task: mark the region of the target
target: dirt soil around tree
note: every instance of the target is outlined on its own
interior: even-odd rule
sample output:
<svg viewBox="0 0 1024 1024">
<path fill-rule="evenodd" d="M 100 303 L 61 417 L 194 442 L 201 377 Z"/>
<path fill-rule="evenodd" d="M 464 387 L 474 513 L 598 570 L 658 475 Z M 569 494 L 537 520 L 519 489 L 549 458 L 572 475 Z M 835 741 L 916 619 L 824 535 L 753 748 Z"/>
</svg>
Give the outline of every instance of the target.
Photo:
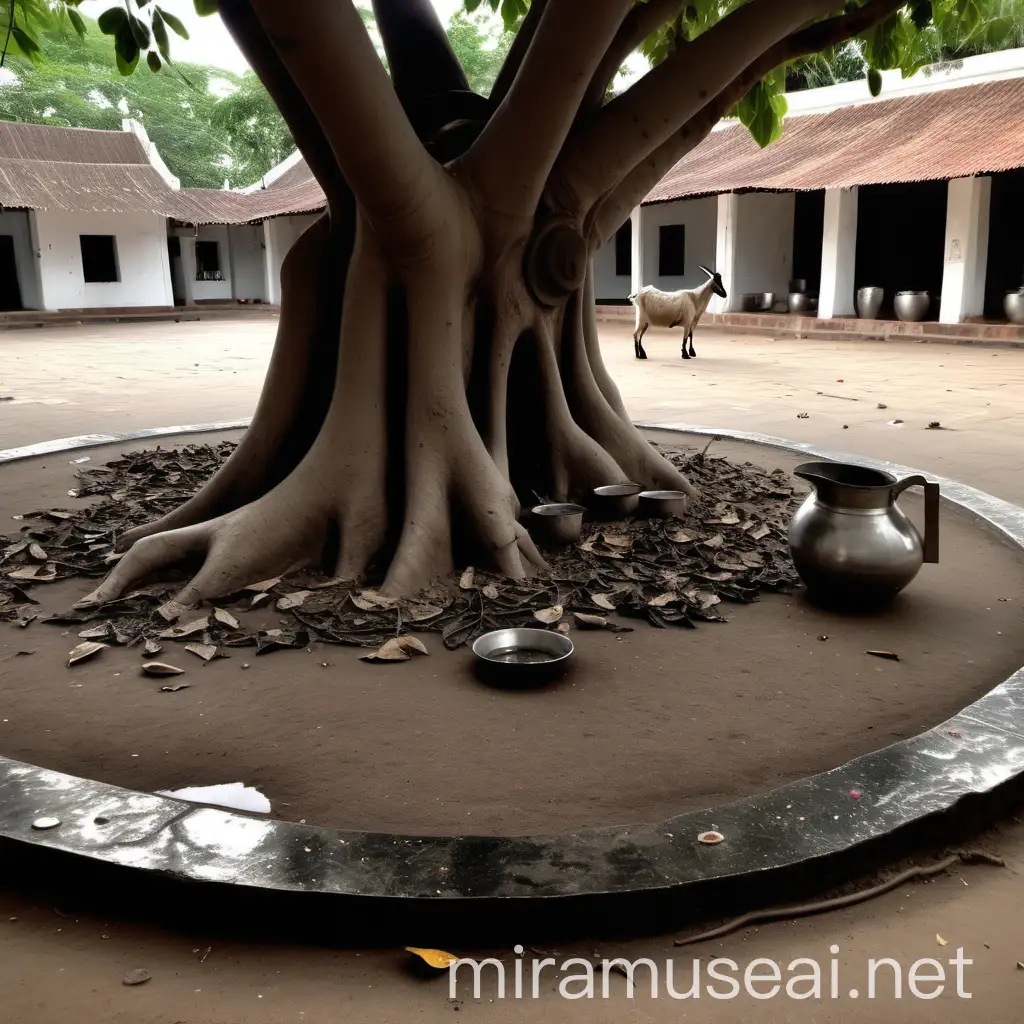
<svg viewBox="0 0 1024 1024">
<path fill-rule="evenodd" d="M 0 624 L 0 750 L 9 757 L 143 791 L 240 781 L 263 790 L 277 817 L 337 827 L 425 834 L 528 834 L 655 820 L 756 793 L 828 768 L 938 723 L 987 691 L 1024 662 L 1024 637 L 1017 626 L 1024 594 L 1024 562 L 1006 545 L 946 506 L 943 513 L 943 564 L 927 567 L 891 610 L 876 615 L 844 616 L 815 609 L 800 595 L 767 594 L 754 605 L 724 605 L 728 622 L 700 622 L 697 629 L 661 628 L 630 618 L 631 632 L 573 631 L 578 653 L 567 677 L 535 691 L 503 691 L 484 686 L 475 678 L 468 649 L 446 650 L 439 637 L 423 636 L 431 655 L 400 663 L 369 664 L 360 648 L 320 644 L 256 656 L 252 648 L 227 649 L 228 657 L 205 661 L 171 643 L 160 658 L 187 670 L 169 680 L 142 676 L 140 647 L 115 647 L 68 669 L 65 663 L 82 625 Z M 2 467 L 4 518 L 29 509 L 68 506 L 67 490 L 74 482 L 70 453 Z M 34 589 L 40 616 L 69 607 L 90 585 L 71 578 Z M 789 470 L 799 459 L 761 448 L 718 441 L 715 452 Z M 249 629 L 283 628 L 281 613 L 272 604 L 246 614 Z M 121 455 L 123 447 L 90 451 L 94 465 Z M 867 650 L 895 651 L 899 662 L 869 656 Z M 915 516 L 920 510 L 909 492 L 901 502 Z M 160 687 L 182 683 L 189 687 L 168 693 Z"/>
</svg>

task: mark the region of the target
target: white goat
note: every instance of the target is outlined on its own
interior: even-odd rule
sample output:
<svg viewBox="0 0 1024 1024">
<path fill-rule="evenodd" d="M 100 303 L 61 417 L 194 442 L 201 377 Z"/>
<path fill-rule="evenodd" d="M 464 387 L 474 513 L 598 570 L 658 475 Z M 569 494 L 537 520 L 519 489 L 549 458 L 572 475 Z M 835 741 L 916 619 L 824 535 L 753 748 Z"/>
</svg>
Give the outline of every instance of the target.
<svg viewBox="0 0 1024 1024">
<path fill-rule="evenodd" d="M 636 306 L 636 325 L 634 333 L 635 356 L 639 359 L 647 359 L 642 344 L 643 336 L 649 326 L 673 328 L 682 325 L 685 333 L 682 348 L 682 359 L 697 357 L 693 345 L 693 333 L 713 294 L 726 298 L 727 294 L 720 274 L 700 265 L 701 270 L 708 276 L 708 280 L 698 288 L 671 292 L 664 292 L 648 285 L 628 298 Z"/>
</svg>

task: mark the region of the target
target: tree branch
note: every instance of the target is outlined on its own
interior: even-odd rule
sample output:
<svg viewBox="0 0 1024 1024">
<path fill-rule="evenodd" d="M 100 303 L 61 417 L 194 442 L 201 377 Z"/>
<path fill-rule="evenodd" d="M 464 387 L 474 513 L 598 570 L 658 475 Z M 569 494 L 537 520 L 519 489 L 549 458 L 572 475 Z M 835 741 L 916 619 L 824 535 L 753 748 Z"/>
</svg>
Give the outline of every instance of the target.
<svg viewBox="0 0 1024 1024">
<path fill-rule="evenodd" d="M 487 207 L 514 217 L 533 216 L 550 171 L 578 112 L 581 101 L 596 68 L 628 10 L 630 0 L 604 0 L 589 7 L 583 19 L 576 0 L 549 0 L 512 86 L 462 164 Z"/>
<path fill-rule="evenodd" d="M 339 167 L 384 247 L 423 244 L 440 230 L 450 209 L 439 197 L 451 185 L 443 169 L 428 154 L 414 132 L 351 0 L 251 0 L 253 9 L 328 140 Z"/>
<path fill-rule="evenodd" d="M 608 88 L 622 63 L 657 29 L 679 14 L 685 0 L 646 0 L 646 2 L 634 4 L 593 76 L 583 103 L 584 109 L 597 109 L 602 105 Z"/>
<path fill-rule="evenodd" d="M 624 93 L 602 108 L 578 131 L 560 159 L 555 174 L 572 189 L 584 209 L 591 206 L 633 168 L 668 139 L 764 52 L 815 18 L 834 9 L 837 0 L 751 0 L 694 41 L 683 46 Z"/>
<path fill-rule="evenodd" d="M 306 162 L 331 202 L 344 201 L 345 206 L 351 206 L 351 194 L 338 167 L 329 143 L 320 128 L 301 92 L 284 66 L 271 41 L 259 22 L 248 0 L 220 0 L 219 10 L 222 20 L 283 116 Z"/>
<path fill-rule="evenodd" d="M 496 106 L 505 98 L 515 79 L 535 36 L 537 27 L 546 7 L 547 0 L 534 0 L 515 37 L 490 93 L 491 102 Z"/>
<path fill-rule="evenodd" d="M 803 57 L 853 38 L 903 7 L 906 0 L 874 0 L 864 7 L 851 13 L 816 23 L 789 36 L 764 52 L 680 129 L 627 175 L 600 204 L 594 217 L 591 237 L 598 246 L 606 244 L 633 210 L 665 175 L 684 157 L 706 139 L 714 127 L 759 80 L 780 64 Z"/>
<path fill-rule="evenodd" d="M 426 98 L 456 91 L 470 91 L 467 79 L 434 7 L 428 0 L 372 0 L 372 6 L 389 65 L 392 83 L 404 109 L 412 111 Z"/>
</svg>

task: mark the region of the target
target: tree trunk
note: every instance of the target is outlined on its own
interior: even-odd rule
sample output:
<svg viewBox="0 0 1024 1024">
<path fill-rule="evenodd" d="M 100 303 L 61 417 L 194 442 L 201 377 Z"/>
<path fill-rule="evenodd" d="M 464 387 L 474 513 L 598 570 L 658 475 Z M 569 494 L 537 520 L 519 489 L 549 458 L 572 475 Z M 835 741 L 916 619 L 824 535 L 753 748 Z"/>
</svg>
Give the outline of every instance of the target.
<svg viewBox="0 0 1024 1024">
<path fill-rule="evenodd" d="M 619 209 L 639 201 L 650 184 L 636 169 L 669 161 L 672 145 L 695 145 L 759 59 L 785 60 L 786 32 L 831 9 L 835 0 L 802 0 L 773 26 L 770 0 L 752 0 L 714 32 L 689 63 L 713 67 L 714 95 L 688 82 L 688 130 L 663 118 L 650 133 L 630 113 L 630 93 L 595 111 L 617 52 L 640 31 L 629 0 L 603 0 L 582 18 L 571 0 L 535 0 L 494 101 L 471 95 L 428 0 L 374 0 L 395 79 L 388 81 L 350 0 L 221 0 L 222 15 L 285 115 L 329 200 L 329 213 L 302 236 L 285 262 L 278 340 L 255 418 L 235 454 L 195 497 L 168 517 L 125 535 L 126 553 L 84 604 L 111 600 L 153 570 L 196 556 L 202 567 L 175 600 L 187 606 L 302 567 L 320 566 L 340 577 L 380 579 L 384 594 L 407 597 L 468 562 L 520 578 L 544 562 L 520 521 L 520 509 L 539 500 L 585 501 L 595 486 L 623 482 L 695 492 L 635 429 L 602 362 L 595 317 L 592 261 Z M 618 162 L 583 160 L 605 120 L 635 126 L 616 139 Z M 760 48 L 745 35 L 742 59 L 731 78 L 723 64 L 735 42 L 726 23 L 763 32 Z M 659 76 L 676 87 L 686 68 L 672 57 Z M 839 32 L 842 18 L 820 24 Z"/>
</svg>

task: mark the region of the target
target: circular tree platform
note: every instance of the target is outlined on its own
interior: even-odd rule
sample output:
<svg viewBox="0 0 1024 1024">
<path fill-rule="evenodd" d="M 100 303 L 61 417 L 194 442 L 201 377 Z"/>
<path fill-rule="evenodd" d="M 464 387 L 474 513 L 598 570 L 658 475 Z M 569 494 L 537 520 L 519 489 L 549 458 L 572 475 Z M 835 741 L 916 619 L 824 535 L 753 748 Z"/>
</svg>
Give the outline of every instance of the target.
<svg viewBox="0 0 1024 1024">
<path fill-rule="evenodd" d="M 317 644 L 258 657 L 243 647 L 208 663 L 170 643 L 160 657 L 188 671 L 169 680 L 141 676 L 140 647 L 112 648 L 96 659 L 64 667 L 81 625 L 0 624 L 0 752 L 11 758 L 144 792 L 240 781 L 263 790 L 277 818 L 324 826 L 411 835 L 538 835 L 655 821 L 768 791 L 926 730 L 980 697 L 1024 663 L 1024 636 L 1015 628 L 1024 594 L 1024 556 L 966 515 L 946 504 L 942 518 L 943 564 L 927 567 L 890 610 L 858 617 L 825 612 L 794 595 L 766 594 L 757 604 L 724 606 L 729 621 L 683 630 L 623 619 L 633 632 L 573 631 L 578 653 L 566 678 L 536 691 L 498 691 L 477 682 L 468 650 L 446 651 L 438 638 L 425 637 L 431 656 L 402 663 L 369 664 L 362 649 Z M 14 513 L 69 504 L 73 452 L 2 466 L 4 531 Z M 742 442 L 715 442 L 713 453 L 787 471 L 805 458 Z M 66 609 L 90 587 L 86 580 L 65 580 L 32 590 L 44 613 Z M 281 628 L 283 616 L 270 605 L 248 615 L 250 628 Z M 90 449 L 91 464 L 100 464 L 147 443 Z M 707 439 L 675 436 L 674 445 L 699 450 Z M 915 517 L 921 508 L 910 492 L 900 502 Z M 893 651 L 899 662 L 871 656 L 869 650 Z M 161 685 L 189 685 L 168 693 Z"/>
</svg>

